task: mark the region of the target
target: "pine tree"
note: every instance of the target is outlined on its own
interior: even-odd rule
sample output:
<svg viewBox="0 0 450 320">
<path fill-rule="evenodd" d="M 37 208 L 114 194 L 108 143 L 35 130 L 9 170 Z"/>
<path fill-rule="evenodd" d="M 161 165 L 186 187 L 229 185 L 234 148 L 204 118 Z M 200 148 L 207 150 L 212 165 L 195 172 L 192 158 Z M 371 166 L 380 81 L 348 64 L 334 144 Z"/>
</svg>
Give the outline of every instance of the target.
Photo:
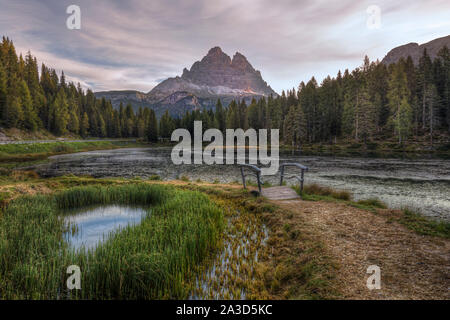
<svg viewBox="0 0 450 320">
<path fill-rule="evenodd" d="M 53 111 L 52 119 L 53 123 L 52 124 L 53 132 L 58 135 L 64 135 L 67 131 L 67 129 L 70 117 L 69 115 L 67 98 L 63 88 L 61 88 L 58 92 L 56 97 L 53 103 L 52 111 Z"/>
<path fill-rule="evenodd" d="M 86 112 L 83 115 L 80 128 L 81 136 L 84 138 L 88 137 L 89 131 L 89 118 Z"/>
<path fill-rule="evenodd" d="M 105 122 L 102 116 L 100 114 L 99 119 L 99 136 L 102 137 L 106 137 L 107 135 L 106 123 Z"/>
<path fill-rule="evenodd" d="M 240 117 L 239 113 L 238 106 L 234 100 L 233 100 L 228 107 L 227 111 L 226 120 L 226 128 L 229 129 L 236 129 L 240 128 Z"/>
<path fill-rule="evenodd" d="M 418 82 L 420 87 L 420 91 L 422 107 L 422 115 L 421 120 L 422 124 L 422 128 L 425 129 L 427 124 L 426 117 L 426 95 L 428 88 L 432 81 L 432 63 L 431 59 L 428 54 L 426 49 L 424 49 L 423 54 L 419 61 L 418 73 L 419 77 Z"/>
<path fill-rule="evenodd" d="M 433 145 L 433 134 L 435 129 L 439 123 L 439 98 L 436 87 L 435 85 L 429 85 L 425 93 L 425 108 L 427 113 L 426 118 L 428 124 L 430 137 L 430 144 Z"/>
<path fill-rule="evenodd" d="M 71 109 L 69 113 L 69 117 L 68 130 L 73 133 L 75 134 L 79 134 L 80 128 L 80 123 L 77 113 L 76 114 L 75 110 Z"/>
<path fill-rule="evenodd" d="M 158 140 L 158 125 L 155 113 L 153 109 L 150 109 L 149 115 L 149 119 L 147 129 L 147 139 L 151 142 L 157 142 Z"/>
<path fill-rule="evenodd" d="M 411 107 L 409 103 L 409 95 L 410 95 L 407 83 L 406 75 L 401 65 L 397 65 L 393 70 L 389 83 L 388 99 L 391 112 L 390 122 L 392 123 L 397 134 L 399 143 L 402 143 L 407 137 L 410 132 L 411 127 L 412 113 Z"/>
<path fill-rule="evenodd" d="M 359 99 L 358 115 L 360 131 L 360 136 L 365 143 L 373 138 L 377 128 L 376 126 L 378 118 L 377 108 L 374 102 L 370 97 L 368 89 L 364 86 L 359 93 Z"/>
<path fill-rule="evenodd" d="M 33 107 L 33 102 L 26 82 L 23 80 L 20 82 L 19 93 L 20 100 L 22 104 L 23 116 L 23 127 L 28 130 L 32 131 L 36 131 L 38 124 L 38 117 Z"/>
<path fill-rule="evenodd" d="M 4 121 L 6 109 L 7 97 L 7 84 L 6 73 L 3 67 L 2 61 L 0 59 L 0 123 L 1 125 Z"/>
<path fill-rule="evenodd" d="M 283 133 L 283 139 L 285 143 L 294 147 L 298 146 L 301 142 L 305 140 L 306 136 L 306 120 L 302 109 L 300 105 L 292 106 L 289 109 L 289 111 L 284 120 Z"/>
<path fill-rule="evenodd" d="M 247 107 L 244 99 L 243 98 L 239 104 L 238 110 L 239 116 L 239 128 L 242 128 L 243 130 L 247 130 L 249 126 L 248 123 Z"/>
<path fill-rule="evenodd" d="M 216 128 L 223 132 L 225 132 L 226 126 L 226 115 L 224 110 L 220 99 L 218 99 L 217 102 L 215 112 L 215 122 Z"/>
<path fill-rule="evenodd" d="M 175 126 L 173 120 L 169 114 L 168 110 L 166 110 L 166 111 L 163 115 L 160 120 L 160 127 L 159 132 L 161 137 L 170 139 L 172 134 L 172 132 L 175 128 Z"/>
<path fill-rule="evenodd" d="M 447 125 L 447 130 L 450 134 L 450 52 L 449 47 L 445 46 L 438 52 L 438 56 L 442 63 L 442 81 L 443 85 L 442 92 L 442 101 L 443 111 L 446 127 Z"/>
<path fill-rule="evenodd" d="M 255 129 L 256 130 L 260 129 L 260 110 L 255 98 L 253 98 L 248 108 L 248 122 L 250 127 Z"/>
<path fill-rule="evenodd" d="M 21 101 L 19 97 L 10 97 L 12 98 L 8 99 L 6 107 L 4 113 L 4 125 L 9 128 L 17 128 L 22 123 L 24 118 L 23 111 L 21 104 Z"/>
</svg>

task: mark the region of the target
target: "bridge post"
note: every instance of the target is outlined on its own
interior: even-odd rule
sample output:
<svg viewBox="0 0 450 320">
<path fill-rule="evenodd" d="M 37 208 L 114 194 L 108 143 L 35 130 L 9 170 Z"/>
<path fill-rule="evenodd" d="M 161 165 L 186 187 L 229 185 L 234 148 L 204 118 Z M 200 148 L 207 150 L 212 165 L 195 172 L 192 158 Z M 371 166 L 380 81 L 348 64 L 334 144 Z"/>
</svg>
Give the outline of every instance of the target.
<svg viewBox="0 0 450 320">
<path fill-rule="evenodd" d="M 244 172 L 243 167 L 240 167 L 241 174 L 242 178 L 243 184 L 244 189 L 246 189 L 246 184 Z"/>
<path fill-rule="evenodd" d="M 261 172 L 259 172 L 261 171 L 257 172 L 258 188 L 260 195 L 262 191 L 261 182 Z"/>
<path fill-rule="evenodd" d="M 281 169 L 280 182 L 280 186 L 282 186 L 284 175 L 284 165 L 281 165 Z"/>
</svg>

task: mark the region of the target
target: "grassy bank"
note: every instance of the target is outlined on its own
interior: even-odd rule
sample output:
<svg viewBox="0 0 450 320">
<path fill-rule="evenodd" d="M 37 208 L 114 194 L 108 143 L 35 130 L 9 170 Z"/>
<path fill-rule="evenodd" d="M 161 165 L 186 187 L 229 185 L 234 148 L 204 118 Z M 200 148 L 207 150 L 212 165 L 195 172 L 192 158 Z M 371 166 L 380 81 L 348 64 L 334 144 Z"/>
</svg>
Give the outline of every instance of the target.
<svg viewBox="0 0 450 320">
<path fill-rule="evenodd" d="M 60 142 L 38 143 L 12 144 L 0 145 L 0 162 L 23 162 L 41 160 L 53 155 L 70 153 L 106 149 L 112 149 L 124 147 L 142 146 L 142 144 L 132 141 L 90 141 L 86 140 L 81 142 Z"/>
<path fill-rule="evenodd" d="M 224 220 L 222 211 L 203 195 L 197 192 L 176 190 L 172 187 L 160 185 L 127 184 L 107 187 L 93 186 L 77 187 L 45 196 L 41 195 L 21 197 L 9 202 L 0 222 L 0 297 L 4 299 L 46 299 L 69 298 L 96 299 L 134 299 L 187 298 L 192 288 L 194 278 L 200 266 L 219 247 Z M 108 203 L 152 206 L 151 213 L 138 226 L 130 226 L 115 234 L 93 251 L 72 251 L 62 237 L 68 228 L 60 217 L 66 209 L 96 204 L 110 204 Z M 66 268 L 71 265 L 78 265 L 81 269 L 82 290 L 75 292 L 66 292 Z"/>
<path fill-rule="evenodd" d="M 149 277 L 145 278 L 142 270 L 158 270 L 155 281 L 169 285 L 172 295 L 166 294 L 168 290 L 164 287 L 157 292 L 145 292 L 139 297 L 159 297 L 164 298 L 193 296 L 206 299 L 216 298 L 227 299 L 244 297 L 248 299 L 327 299 L 337 297 L 334 285 L 335 264 L 326 252 L 324 245 L 310 230 L 308 224 L 283 210 L 237 185 L 206 184 L 181 181 L 135 181 L 124 179 L 97 179 L 86 177 L 67 176 L 49 179 L 32 179 L 10 190 L 6 200 L 8 208 L 0 220 L 0 238 L 5 240 L 0 248 L 8 250 L 6 255 L 13 258 L 2 261 L 0 267 L 9 269 L 0 274 L 2 280 L 0 296 L 23 297 L 24 287 L 42 287 L 46 284 L 47 292 L 34 290 L 34 298 L 48 298 L 55 288 L 65 284 L 67 265 L 80 264 L 82 272 L 88 268 L 89 273 L 82 277 L 82 288 L 90 293 L 77 296 L 79 298 L 106 297 L 104 288 L 116 288 L 117 283 L 124 282 L 130 287 L 138 288 L 124 280 L 125 276 L 132 281 L 151 281 Z M 151 237 L 162 244 L 174 242 L 175 234 L 193 234 L 194 228 L 204 228 L 214 223 L 215 219 L 204 219 L 199 221 L 191 210 L 197 213 L 204 208 L 204 214 L 219 207 L 224 216 L 225 223 L 214 228 L 222 242 L 206 250 L 201 261 L 193 266 L 190 260 L 186 278 L 170 276 L 151 264 L 144 264 L 164 255 L 148 256 L 140 251 L 130 251 L 127 245 L 136 243 L 149 250 L 141 241 L 148 234 L 153 234 L 153 229 L 143 223 L 140 228 L 125 230 L 102 245 L 99 251 L 90 255 L 70 255 L 70 250 L 64 248 L 65 258 L 60 263 L 49 248 L 61 246 L 61 227 L 54 219 L 53 207 L 47 210 L 40 199 L 53 199 L 52 206 L 70 208 L 92 203 L 94 199 L 102 199 L 103 204 L 120 198 L 104 190 L 119 190 L 137 185 L 144 189 L 150 186 L 168 188 L 167 196 L 172 201 L 164 201 L 165 205 L 152 204 L 153 208 L 160 208 L 167 214 L 188 213 L 184 225 L 187 230 L 169 223 L 166 219 L 155 220 L 154 211 L 147 223 L 165 221 L 159 237 Z M 32 249 L 40 241 L 34 240 L 29 243 L 14 244 L 12 239 L 34 239 L 37 233 L 41 238 L 51 230 L 58 230 L 57 234 L 36 251 Z M 27 273 L 28 279 L 36 279 L 30 284 L 23 284 L 19 276 L 2 276 L 20 268 L 18 260 L 27 261 L 24 272 L 37 272 L 34 278 Z M 25 193 L 48 193 L 48 196 L 23 197 L 18 195 Z M 56 273 L 58 280 L 50 285 L 43 279 L 55 279 L 54 270 L 61 270 Z M 205 238 L 200 237 L 195 243 L 195 252 L 204 250 L 197 243 Z M 85 289 L 86 284 L 98 282 L 98 287 Z M 105 279 L 105 272 L 96 274 L 105 268 L 112 276 Z M 94 259 L 99 262 L 93 265 L 86 262 Z M 42 228 L 32 230 L 38 223 Z M 178 200 L 172 199 L 174 194 L 178 194 Z M 53 257 L 45 261 L 42 256 Z M 119 201 L 131 203 L 126 198 Z M 194 285 L 197 280 L 202 286 Z M 126 300 L 126 294 L 119 297 Z M 14 256 L 15 250 L 21 254 Z M 34 208 L 32 214 L 28 207 Z M 21 215 L 22 209 L 27 215 Z M 209 238 L 208 243 L 215 244 Z M 130 264 L 129 269 L 124 263 Z"/>
<path fill-rule="evenodd" d="M 437 225 L 432 221 L 403 210 L 391 210 L 376 199 L 353 201 L 350 193 L 312 185 L 305 186 L 304 201 L 297 203 L 274 203 L 243 189 L 241 185 L 182 181 L 133 180 L 116 178 L 98 179 L 87 177 L 66 176 L 48 179 L 33 178 L 18 185 L 12 185 L 7 200 L 7 208 L 0 220 L 0 256 L 10 256 L 9 260 L 0 260 L 0 286 L 0 297 L 23 298 L 29 287 L 46 288 L 47 291 L 31 290 L 35 298 L 54 297 L 47 293 L 65 285 L 67 266 L 73 264 L 81 265 L 83 291 L 73 298 L 185 298 L 189 297 L 230 299 L 244 297 L 250 299 L 287 299 L 380 298 L 386 297 L 366 292 L 365 271 L 368 265 L 382 263 L 385 283 L 391 297 L 401 297 L 407 290 L 396 290 L 396 285 L 413 283 L 404 279 L 396 281 L 404 272 L 397 273 L 396 267 L 403 257 L 399 253 L 415 254 L 413 266 L 422 272 L 426 268 L 446 265 L 438 260 L 430 260 L 430 264 L 417 264 L 427 254 L 444 252 L 441 247 L 430 247 L 448 241 L 448 224 Z M 64 247 L 64 259 L 60 264 L 54 253 L 56 248 L 61 248 L 62 227 L 54 218 L 54 212 L 95 203 L 118 203 L 152 205 L 151 217 L 139 226 L 125 229 L 103 244 L 97 251 L 79 255 Z M 421 284 L 419 288 L 434 292 L 433 287 Z M 345 291 L 355 285 L 361 286 L 351 294 Z M 23 198 L 24 193 L 48 194 Z M 54 233 L 45 242 L 40 241 L 50 233 L 50 229 Z M 360 253 L 354 260 L 347 254 Z M 415 297 L 428 297 L 419 291 Z M 16 245 L 12 239 L 20 239 L 22 243 Z M 365 254 L 371 247 L 374 251 L 369 255 Z M 389 243 L 391 247 L 385 248 L 383 243 Z M 397 256 L 388 256 L 393 252 L 398 252 Z M 7 187 L 0 186 L 0 192 Z M 346 248 L 344 255 L 341 245 Z"/>
<path fill-rule="evenodd" d="M 320 186 L 316 184 L 305 185 L 302 194 L 297 186 L 293 188 L 301 196 L 303 200 L 312 201 L 331 201 L 342 202 L 359 209 L 370 211 L 377 214 L 382 214 L 386 216 L 389 222 L 397 222 L 405 226 L 411 230 L 419 234 L 424 235 L 436 236 L 446 238 L 450 238 L 450 223 L 445 221 L 436 221 L 417 213 L 410 209 L 406 208 L 402 210 L 397 210 L 389 209 L 386 204 L 377 199 L 366 199 L 357 201 L 353 201 L 350 193 L 344 190 L 335 190 L 331 188 Z"/>
</svg>

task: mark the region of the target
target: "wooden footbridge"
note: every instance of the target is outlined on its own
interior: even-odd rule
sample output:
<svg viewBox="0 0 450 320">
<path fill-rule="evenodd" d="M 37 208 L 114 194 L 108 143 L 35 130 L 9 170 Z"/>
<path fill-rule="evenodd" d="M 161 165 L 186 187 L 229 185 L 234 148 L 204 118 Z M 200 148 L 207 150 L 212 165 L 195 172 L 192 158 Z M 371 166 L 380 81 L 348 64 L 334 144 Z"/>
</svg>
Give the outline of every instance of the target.
<svg viewBox="0 0 450 320">
<path fill-rule="evenodd" d="M 261 173 L 261 169 L 254 165 L 246 164 L 242 164 L 240 167 L 243 185 L 246 189 L 246 177 L 250 175 L 255 176 L 257 180 L 259 194 L 271 200 L 283 200 L 300 199 L 300 196 L 291 188 L 287 186 L 283 186 L 283 180 L 287 179 L 296 178 L 299 182 L 299 186 L 301 191 L 303 190 L 304 174 L 308 169 L 308 168 L 298 163 L 285 163 L 280 165 L 280 185 L 274 187 L 262 188 Z M 296 174 L 289 175 L 285 175 L 285 169 L 288 167 L 293 167 L 301 170 L 300 175 Z"/>
</svg>

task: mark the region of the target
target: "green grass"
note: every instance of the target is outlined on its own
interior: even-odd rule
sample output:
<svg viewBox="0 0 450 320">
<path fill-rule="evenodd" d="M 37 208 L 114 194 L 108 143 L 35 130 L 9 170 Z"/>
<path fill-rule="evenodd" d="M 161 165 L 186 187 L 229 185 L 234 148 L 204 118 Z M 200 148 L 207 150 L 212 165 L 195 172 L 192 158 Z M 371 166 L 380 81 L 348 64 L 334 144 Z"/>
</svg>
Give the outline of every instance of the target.
<svg viewBox="0 0 450 320">
<path fill-rule="evenodd" d="M 60 142 L 38 143 L 16 144 L 12 144 L 0 145 L 0 162 L 22 162 L 43 159 L 51 155 L 58 154 L 70 153 L 93 150 L 103 149 L 107 149 L 130 146 L 136 145 L 137 144 L 124 141 L 84 141 L 82 142 Z"/>
<path fill-rule="evenodd" d="M 21 197 L 9 203 L 0 220 L 0 298 L 5 299 L 140 299 L 187 298 L 192 287 L 194 277 L 220 245 L 222 230 L 224 226 L 223 212 L 204 195 L 198 192 L 181 190 L 168 186 L 158 185 L 131 184 L 127 185 L 103 187 L 77 187 L 60 192 L 52 196 Z M 109 203 L 150 206 L 152 212 L 139 225 L 129 226 L 113 234 L 93 251 L 75 251 L 64 241 L 63 234 L 70 229 L 61 218 L 66 209 Z M 66 288 L 67 275 L 66 270 L 69 265 L 78 265 L 81 269 L 81 283 L 82 289 L 69 292 Z"/>
<path fill-rule="evenodd" d="M 305 185 L 301 193 L 298 186 L 293 187 L 296 192 L 301 195 L 304 200 L 310 200 L 314 201 L 332 199 L 348 201 L 352 200 L 351 199 L 351 195 L 348 191 L 340 190 L 338 191 L 328 187 L 324 187 L 316 184 L 309 185 Z"/>
<path fill-rule="evenodd" d="M 396 220 L 400 223 L 413 230 L 419 234 L 423 235 L 438 236 L 436 237 L 450 238 L 450 223 L 448 222 L 440 221 L 440 222 L 432 220 L 412 211 L 413 210 L 408 209 L 404 209 L 401 216 Z"/>
</svg>

